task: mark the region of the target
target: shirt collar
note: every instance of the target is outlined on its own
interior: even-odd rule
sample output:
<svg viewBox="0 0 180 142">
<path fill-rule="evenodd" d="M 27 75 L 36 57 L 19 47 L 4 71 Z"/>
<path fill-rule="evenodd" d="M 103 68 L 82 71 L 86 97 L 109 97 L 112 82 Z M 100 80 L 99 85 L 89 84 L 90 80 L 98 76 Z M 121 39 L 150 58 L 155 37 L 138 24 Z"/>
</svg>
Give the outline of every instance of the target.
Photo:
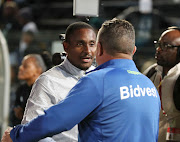
<svg viewBox="0 0 180 142">
<path fill-rule="evenodd" d="M 172 68 L 169 70 L 167 75 L 169 75 L 169 74 L 178 72 L 180 69 L 180 63 L 177 64 Z"/>
<path fill-rule="evenodd" d="M 167 75 L 169 75 L 173 73 L 179 72 L 180 68 L 180 63 L 177 64 L 168 71 Z M 161 72 L 163 72 L 163 67 L 159 65 L 157 65 L 155 69 L 159 72 L 163 73 Z"/>
<path fill-rule="evenodd" d="M 67 58 L 67 56 L 61 65 L 65 68 L 67 72 L 74 76 L 78 79 L 79 79 L 85 75 L 86 71 L 80 69 L 71 64 Z M 91 66 L 88 70 L 93 68 L 94 69 L 93 67 Z"/>
<path fill-rule="evenodd" d="M 155 70 L 162 73 L 163 71 L 163 67 L 159 65 L 156 63 L 155 62 L 156 65 Z"/>
<path fill-rule="evenodd" d="M 137 69 L 135 64 L 133 60 L 127 59 L 114 59 L 110 60 L 99 66 L 94 70 L 97 70 L 109 67 L 114 68 L 112 67 L 119 68 L 127 70 L 131 70 L 138 71 L 138 69 Z"/>
</svg>

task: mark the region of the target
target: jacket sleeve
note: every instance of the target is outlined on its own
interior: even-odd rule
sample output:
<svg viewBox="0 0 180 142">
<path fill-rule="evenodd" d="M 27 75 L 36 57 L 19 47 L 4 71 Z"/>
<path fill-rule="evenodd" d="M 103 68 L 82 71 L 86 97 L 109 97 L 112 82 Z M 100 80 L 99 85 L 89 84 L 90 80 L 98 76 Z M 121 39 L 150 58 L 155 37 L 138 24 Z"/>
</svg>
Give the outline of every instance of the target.
<svg viewBox="0 0 180 142">
<path fill-rule="evenodd" d="M 76 86 L 72 89 L 67 97 L 62 101 L 57 104 L 57 105 L 53 106 L 47 110 L 46 110 L 44 115 L 39 116 L 28 123 L 24 125 L 19 125 L 12 130 L 10 134 L 11 138 L 12 138 L 13 142 L 32 142 L 37 141 L 40 139 L 57 134 L 63 131 L 71 129 L 74 126 L 79 123 L 89 114 L 100 104 L 102 100 L 101 98 L 99 89 L 97 87 L 89 77 L 85 77 L 80 79 Z"/>
</svg>

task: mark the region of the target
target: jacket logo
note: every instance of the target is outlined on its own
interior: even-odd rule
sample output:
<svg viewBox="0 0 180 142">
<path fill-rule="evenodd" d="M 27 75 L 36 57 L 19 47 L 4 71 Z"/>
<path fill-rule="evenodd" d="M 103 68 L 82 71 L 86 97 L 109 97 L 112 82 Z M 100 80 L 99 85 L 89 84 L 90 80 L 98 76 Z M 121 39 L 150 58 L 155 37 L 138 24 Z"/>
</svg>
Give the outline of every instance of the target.
<svg viewBox="0 0 180 142">
<path fill-rule="evenodd" d="M 149 96 L 157 97 L 157 93 L 155 87 L 151 88 L 147 87 L 148 88 L 141 88 L 138 84 L 137 87 L 133 88 L 131 84 L 129 87 L 125 86 L 120 87 L 120 94 L 121 100 L 126 99 L 130 97 L 132 98 L 135 97 L 142 97 L 146 95 Z"/>
</svg>

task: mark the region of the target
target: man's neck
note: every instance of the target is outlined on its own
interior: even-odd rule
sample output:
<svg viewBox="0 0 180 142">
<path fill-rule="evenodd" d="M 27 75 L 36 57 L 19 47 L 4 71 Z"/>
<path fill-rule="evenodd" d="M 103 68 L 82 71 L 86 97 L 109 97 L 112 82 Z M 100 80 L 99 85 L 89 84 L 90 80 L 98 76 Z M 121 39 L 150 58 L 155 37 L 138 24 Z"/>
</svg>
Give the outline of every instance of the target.
<svg viewBox="0 0 180 142">
<path fill-rule="evenodd" d="M 166 76 L 167 74 L 170 69 L 171 68 L 163 67 L 162 77 L 164 78 L 165 74 Z"/>
<path fill-rule="evenodd" d="M 163 67 L 163 72 L 162 77 L 166 76 L 168 72 L 171 68 L 174 68 L 172 67 Z"/>
</svg>

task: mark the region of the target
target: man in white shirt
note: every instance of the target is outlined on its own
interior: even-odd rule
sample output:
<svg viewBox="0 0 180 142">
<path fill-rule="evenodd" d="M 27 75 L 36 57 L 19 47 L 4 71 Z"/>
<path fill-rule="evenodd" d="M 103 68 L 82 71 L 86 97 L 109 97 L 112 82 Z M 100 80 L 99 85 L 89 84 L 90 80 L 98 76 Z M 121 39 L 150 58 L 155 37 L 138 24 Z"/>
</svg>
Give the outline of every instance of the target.
<svg viewBox="0 0 180 142">
<path fill-rule="evenodd" d="M 44 110 L 48 109 L 51 106 L 56 104 L 65 98 L 70 90 L 77 82 L 82 76 L 84 76 L 86 71 L 94 69 L 91 65 L 95 56 L 96 48 L 95 41 L 96 43 L 96 35 L 93 28 L 89 24 L 82 22 L 77 22 L 72 24 L 67 28 L 65 37 L 65 41 L 63 42 L 64 50 L 66 51 L 67 55 L 63 63 L 54 67 L 41 75 L 34 84 L 29 98 L 27 102 L 22 123 L 23 124 L 28 122 L 39 115 L 44 114 Z M 78 141 L 78 133 L 77 126 L 69 131 L 63 132 L 62 134 L 56 135 L 51 138 L 42 139 L 41 142 L 49 141 L 64 142 L 74 142 Z"/>
</svg>

